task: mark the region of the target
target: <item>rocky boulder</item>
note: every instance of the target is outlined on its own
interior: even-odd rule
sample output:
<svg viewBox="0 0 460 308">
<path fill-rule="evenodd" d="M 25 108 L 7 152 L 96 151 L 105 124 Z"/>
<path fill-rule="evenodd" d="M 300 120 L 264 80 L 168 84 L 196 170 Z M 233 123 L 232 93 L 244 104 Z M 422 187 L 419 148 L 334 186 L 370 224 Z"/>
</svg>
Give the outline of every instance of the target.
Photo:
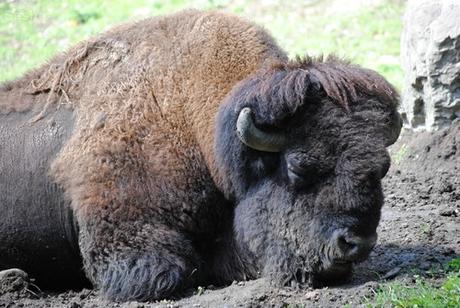
<svg viewBox="0 0 460 308">
<path fill-rule="evenodd" d="M 401 108 L 406 127 L 418 130 L 425 129 L 430 131 L 449 126 L 455 118 L 460 118 L 460 0 L 408 0 L 404 21 L 404 27 L 401 44 L 401 52 L 403 68 L 405 72 L 404 90 Z"/>
</svg>

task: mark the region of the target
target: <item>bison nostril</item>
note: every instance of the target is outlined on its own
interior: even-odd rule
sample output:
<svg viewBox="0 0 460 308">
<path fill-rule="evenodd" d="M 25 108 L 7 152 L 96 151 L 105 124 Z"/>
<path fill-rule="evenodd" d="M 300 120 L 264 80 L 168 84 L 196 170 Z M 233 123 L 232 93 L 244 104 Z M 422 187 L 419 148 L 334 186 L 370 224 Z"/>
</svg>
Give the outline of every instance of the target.
<svg viewBox="0 0 460 308">
<path fill-rule="evenodd" d="M 338 239 L 338 246 L 341 251 L 342 252 L 344 257 L 348 260 L 353 259 L 353 256 L 357 255 L 359 252 L 359 244 L 358 242 L 344 236 L 340 236 Z"/>
<path fill-rule="evenodd" d="M 376 234 L 366 237 L 362 236 L 358 236 L 348 231 L 347 231 L 337 237 L 337 245 L 344 259 L 350 261 L 356 261 L 361 260 L 368 256 L 368 255 L 374 246 L 376 242 L 377 236 Z"/>
</svg>

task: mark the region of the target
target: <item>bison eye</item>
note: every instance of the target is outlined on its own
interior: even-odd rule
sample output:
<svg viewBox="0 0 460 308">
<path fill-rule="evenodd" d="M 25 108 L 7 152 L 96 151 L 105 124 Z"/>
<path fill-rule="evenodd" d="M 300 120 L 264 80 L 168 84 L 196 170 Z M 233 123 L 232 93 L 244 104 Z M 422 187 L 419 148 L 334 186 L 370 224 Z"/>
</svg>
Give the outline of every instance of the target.
<svg viewBox="0 0 460 308">
<path fill-rule="evenodd" d="M 289 159 L 287 162 L 287 172 L 289 180 L 297 186 L 308 186 L 312 184 L 317 175 L 317 168 L 315 168 L 314 163 L 306 163 L 297 159 Z"/>
<path fill-rule="evenodd" d="M 300 164 L 294 160 L 289 160 L 287 166 L 289 171 L 297 175 L 302 176 L 307 174 L 308 168 L 305 167 Z"/>
</svg>

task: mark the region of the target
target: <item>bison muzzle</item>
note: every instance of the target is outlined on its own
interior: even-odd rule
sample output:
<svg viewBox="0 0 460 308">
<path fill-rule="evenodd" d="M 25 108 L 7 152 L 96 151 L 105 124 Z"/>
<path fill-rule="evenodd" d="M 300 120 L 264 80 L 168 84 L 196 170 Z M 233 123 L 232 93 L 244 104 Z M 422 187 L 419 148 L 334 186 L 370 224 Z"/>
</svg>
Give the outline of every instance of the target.
<svg viewBox="0 0 460 308">
<path fill-rule="evenodd" d="M 170 297 L 193 285 L 209 283 L 224 285 L 233 281 L 265 276 L 275 285 L 316 285 L 339 282 L 349 276 L 353 264 L 366 258 L 375 244 L 383 199 L 381 181 L 389 168 L 390 160 L 386 147 L 395 142 L 401 129 L 397 91 L 377 73 L 333 57 L 288 59 L 285 53 L 263 29 L 238 17 L 218 12 L 201 12 L 191 10 L 121 26 L 79 44 L 17 80 L 3 84 L 0 93 L 0 269 L 15 267 L 25 270 L 44 287 L 78 287 L 85 283 L 85 277 L 108 298 L 119 301 L 133 300 L 144 301 Z"/>
</svg>

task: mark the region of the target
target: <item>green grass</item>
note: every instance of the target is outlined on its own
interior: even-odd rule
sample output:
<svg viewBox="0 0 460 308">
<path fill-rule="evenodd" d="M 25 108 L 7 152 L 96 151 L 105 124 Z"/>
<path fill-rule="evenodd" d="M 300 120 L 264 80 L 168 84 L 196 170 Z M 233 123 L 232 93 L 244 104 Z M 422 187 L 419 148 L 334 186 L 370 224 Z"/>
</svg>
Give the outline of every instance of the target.
<svg viewBox="0 0 460 308">
<path fill-rule="evenodd" d="M 448 262 L 447 266 L 447 270 L 450 271 L 455 272 L 459 272 L 460 274 L 460 258 L 455 258 Z"/>
<path fill-rule="evenodd" d="M 30 0 L 16 1 L 8 0 L 0 2 L 0 82 L 18 77 L 26 71 L 43 63 L 54 55 L 65 50 L 73 44 L 102 31 L 116 24 L 191 7 L 203 9 L 222 8 L 247 17 L 267 28 L 291 56 L 309 54 L 313 55 L 333 53 L 380 72 L 400 89 L 402 84 L 402 71 L 399 65 L 399 45 L 401 29 L 401 17 L 404 7 L 404 0 L 386 0 L 379 6 L 366 6 L 347 5 L 341 8 L 332 4 L 344 2 L 335 0 L 260 1 L 250 0 L 137 0 L 126 1 L 120 0 L 95 0 L 87 1 L 65 0 L 60 1 L 48 0 Z M 350 6 L 354 8 L 345 10 Z"/>
<path fill-rule="evenodd" d="M 19 76 L 27 70 L 40 64 L 59 52 L 63 51 L 73 44 L 102 31 L 113 25 L 132 20 L 143 18 L 147 16 L 166 13 L 185 5 L 185 1 L 172 0 L 159 2 L 143 0 L 123 1 L 119 0 L 111 1 L 98 0 L 86 1 L 66 0 L 62 1 L 46 0 L 38 0 L 34 1 L 25 1 L 17 3 L 0 2 L 0 81 L 11 79 Z"/>
<path fill-rule="evenodd" d="M 327 0 L 322 11 L 314 12 L 305 17 L 299 16 L 290 16 L 290 11 L 281 10 L 273 16 L 271 23 L 268 27 L 279 41 L 281 45 L 289 51 L 291 55 L 308 53 L 316 55 L 333 53 L 351 60 L 366 67 L 371 68 L 381 73 L 400 89 L 402 85 L 402 70 L 399 63 L 400 45 L 400 36 L 402 29 L 401 17 L 404 9 L 403 3 L 399 1 L 387 1 L 381 5 L 374 7 L 364 7 L 348 13 L 334 12 L 327 13 Z M 286 25 L 287 20 L 293 21 Z"/>
<path fill-rule="evenodd" d="M 449 262 L 443 272 L 446 276 L 444 280 L 440 285 L 436 285 L 420 275 L 414 275 L 415 280 L 415 284 L 411 286 L 405 285 L 399 282 L 392 282 L 381 287 L 376 293 L 373 299 L 367 303 L 367 307 L 390 307 L 413 308 L 429 308 L 460 307 L 460 258 L 456 258 Z"/>
<path fill-rule="evenodd" d="M 392 155 L 392 161 L 395 162 L 396 165 L 400 165 L 405 158 L 407 157 L 408 153 L 408 148 L 406 144 L 403 144 L 397 152 Z"/>
</svg>

